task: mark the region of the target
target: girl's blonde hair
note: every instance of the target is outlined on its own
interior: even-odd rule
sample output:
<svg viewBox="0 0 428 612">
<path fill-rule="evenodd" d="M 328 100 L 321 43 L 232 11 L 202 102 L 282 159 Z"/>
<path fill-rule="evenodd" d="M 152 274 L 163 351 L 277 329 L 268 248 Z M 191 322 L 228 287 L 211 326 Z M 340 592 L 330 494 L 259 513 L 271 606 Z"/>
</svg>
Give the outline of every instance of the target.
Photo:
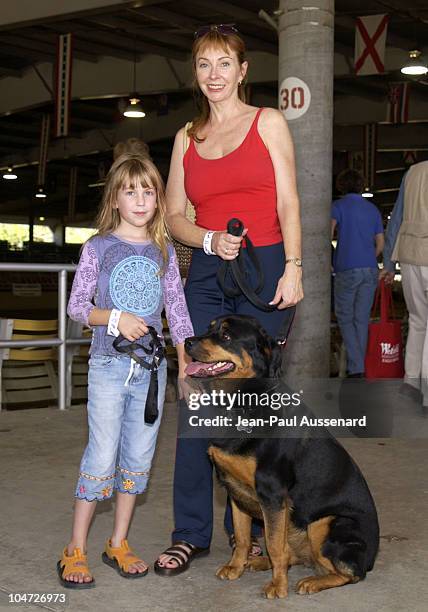
<svg viewBox="0 0 428 612">
<path fill-rule="evenodd" d="M 164 186 L 162 178 L 156 167 L 148 157 L 143 157 L 137 153 L 125 152 L 115 159 L 107 175 L 102 199 L 95 223 L 99 235 L 104 235 L 114 232 L 120 224 L 120 215 L 118 209 L 115 207 L 119 190 L 130 187 L 135 188 L 140 185 L 144 188 L 150 187 L 156 189 L 157 199 L 157 207 L 154 215 L 147 227 L 147 232 L 150 239 L 161 251 L 163 261 L 162 274 L 165 270 L 168 262 L 168 245 L 170 238 L 166 223 L 166 200 Z"/>
<path fill-rule="evenodd" d="M 188 130 L 188 136 L 197 142 L 201 142 L 205 139 L 198 138 L 197 133 L 207 124 L 210 114 L 210 109 L 207 97 L 201 91 L 198 85 L 196 75 L 196 63 L 198 54 L 209 48 L 215 48 L 220 49 L 228 53 L 231 51 L 236 53 L 239 64 L 242 65 L 246 60 L 246 49 L 244 40 L 240 37 L 238 33 L 226 34 L 221 33 L 214 28 L 194 41 L 192 51 L 193 88 L 197 106 L 199 113 Z M 238 95 L 240 100 L 245 103 L 246 101 L 245 88 L 246 76 L 238 88 Z"/>
</svg>

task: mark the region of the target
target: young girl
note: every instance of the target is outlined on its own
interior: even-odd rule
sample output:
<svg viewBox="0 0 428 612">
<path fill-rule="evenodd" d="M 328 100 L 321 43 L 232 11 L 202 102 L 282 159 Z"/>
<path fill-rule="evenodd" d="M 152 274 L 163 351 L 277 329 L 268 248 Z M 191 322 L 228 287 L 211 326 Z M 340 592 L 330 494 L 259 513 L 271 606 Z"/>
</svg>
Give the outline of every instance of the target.
<svg viewBox="0 0 428 612">
<path fill-rule="evenodd" d="M 108 499 L 117 490 L 114 526 L 102 557 L 104 562 L 116 569 L 122 577 L 137 578 L 147 575 L 148 565 L 131 551 L 126 538 L 137 495 L 146 489 L 160 423 L 166 384 L 166 359 L 161 362 L 158 372 L 158 419 L 152 424 L 146 424 L 144 417 L 145 405 L 151 372 L 113 347 L 114 338 L 120 333 L 129 341 L 137 341 L 148 347 L 150 342 L 149 325 L 162 332 L 161 311 L 165 307 L 172 339 L 177 349 L 180 377 L 184 376 L 184 340 L 193 333 L 182 288 L 175 252 L 167 237 L 165 222 L 165 199 L 162 179 L 151 161 L 138 155 L 126 153 L 116 159 L 108 173 L 102 202 L 97 221 L 98 233 L 85 244 L 75 276 L 67 311 L 71 318 L 94 327 L 90 354 L 88 384 L 88 406 L 89 440 L 81 462 L 77 485 L 72 536 L 57 566 L 60 582 L 66 588 L 90 588 L 96 584 L 87 564 L 86 545 L 89 526 L 98 500 Z"/>
</svg>

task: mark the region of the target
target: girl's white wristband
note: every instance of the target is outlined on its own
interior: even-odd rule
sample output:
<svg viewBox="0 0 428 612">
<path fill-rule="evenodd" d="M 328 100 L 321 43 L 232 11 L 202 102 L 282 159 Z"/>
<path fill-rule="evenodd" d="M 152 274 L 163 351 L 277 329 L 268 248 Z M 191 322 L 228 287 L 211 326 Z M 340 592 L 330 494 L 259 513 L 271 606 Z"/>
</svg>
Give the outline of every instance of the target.
<svg viewBox="0 0 428 612">
<path fill-rule="evenodd" d="M 212 249 L 212 239 L 215 232 L 216 231 L 207 231 L 203 239 L 203 249 L 206 255 L 215 255 L 215 253 Z"/>
<path fill-rule="evenodd" d="M 117 309 L 112 309 L 109 319 L 107 331 L 108 335 L 115 336 L 115 337 L 119 336 L 120 332 L 118 329 L 118 325 L 120 317 L 122 313 L 122 311 Z"/>
</svg>

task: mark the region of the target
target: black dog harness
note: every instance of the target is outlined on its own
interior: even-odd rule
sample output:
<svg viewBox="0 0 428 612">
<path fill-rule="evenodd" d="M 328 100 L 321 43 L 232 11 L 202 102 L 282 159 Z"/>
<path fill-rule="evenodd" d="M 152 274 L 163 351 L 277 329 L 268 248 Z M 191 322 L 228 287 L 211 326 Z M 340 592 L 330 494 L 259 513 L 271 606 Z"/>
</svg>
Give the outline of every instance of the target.
<svg viewBox="0 0 428 612">
<path fill-rule="evenodd" d="M 150 371 L 150 382 L 146 400 L 144 417 L 145 423 L 152 424 L 157 420 L 159 414 L 158 407 L 158 371 L 160 364 L 165 357 L 165 348 L 160 341 L 160 338 L 153 326 L 147 326 L 151 337 L 148 349 L 137 341 L 133 342 L 129 341 L 121 334 L 114 339 L 113 346 L 118 352 L 127 354 L 141 366 Z M 135 352 L 142 349 L 147 355 L 154 355 L 151 364 L 146 361 Z M 128 342 L 124 346 L 122 342 Z"/>
<path fill-rule="evenodd" d="M 257 286 L 254 288 L 249 284 L 245 276 L 245 263 L 241 247 L 239 250 L 238 257 L 230 261 L 223 260 L 217 272 L 217 279 L 220 286 L 226 296 L 231 298 L 236 297 L 242 294 L 257 308 L 265 312 L 272 312 L 277 310 L 277 306 L 266 303 L 258 295 L 261 291 L 264 285 L 264 275 L 254 247 L 247 233 L 245 237 L 248 256 L 256 271 L 256 280 Z M 279 344 L 285 345 L 289 333 L 294 319 L 296 307 L 294 306 L 285 309 L 284 318 L 276 340 Z M 227 233 L 236 236 L 241 236 L 244 229 L 244 224 L 238 218 L 231 218 L 227 225 Z M 229 273 L 235 283 L 236 287 L 226 286 L 226 278 Z"/>
</svg>

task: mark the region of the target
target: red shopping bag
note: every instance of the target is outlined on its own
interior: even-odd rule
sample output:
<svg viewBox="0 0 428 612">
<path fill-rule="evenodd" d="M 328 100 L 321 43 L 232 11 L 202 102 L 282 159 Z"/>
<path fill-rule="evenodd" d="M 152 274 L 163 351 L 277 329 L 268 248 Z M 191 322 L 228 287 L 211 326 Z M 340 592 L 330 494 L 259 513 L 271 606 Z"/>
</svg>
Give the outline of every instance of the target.
<svg viewBox="0 0 428 612">
<path fill-rule="evenodd" d="M 382 378 L 400 378 L 404 376 L 404 369 L 403 346 L 401 328 L 401 321 L 393 319 L 393 308 L 392 291 L 391 286 L 387 286 L 382 279 L 377 289 L 372 314 L 373 315 L 376 311 L 380 300 L 380 321 L 369 323 L 367 350 L 365 360 L 365 374 L 367 379 Z"/>
</svg>

